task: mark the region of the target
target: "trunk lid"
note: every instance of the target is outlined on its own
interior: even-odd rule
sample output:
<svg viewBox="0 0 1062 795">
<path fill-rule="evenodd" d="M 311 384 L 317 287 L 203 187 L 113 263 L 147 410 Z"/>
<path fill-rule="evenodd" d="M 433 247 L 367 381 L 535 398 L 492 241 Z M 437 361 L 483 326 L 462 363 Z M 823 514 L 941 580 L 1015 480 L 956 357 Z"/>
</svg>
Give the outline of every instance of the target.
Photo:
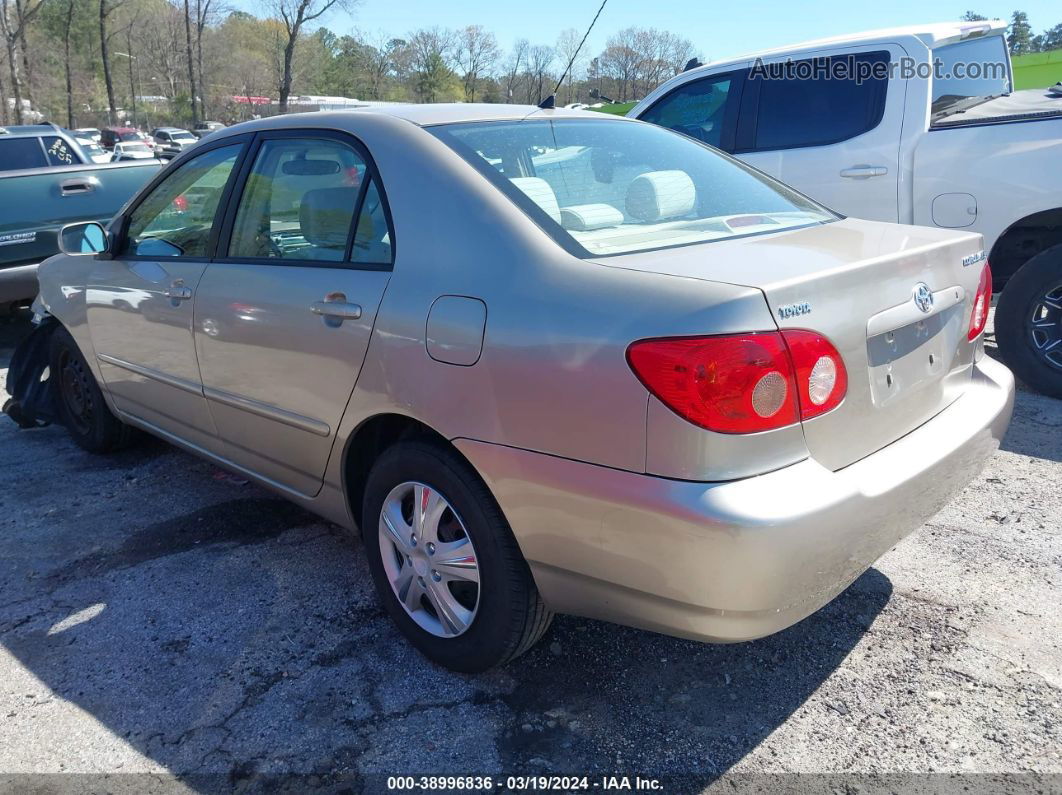
<svg viewBox="0 0 1062 795">
<path fill-rule="evenodd" d="M 970 382 L 976 345 L 966 337 L 984 259 L 981 235 L 848 219 L 839 222 L 775 234 L 600 259 L 600 263 L 757 288 L 763 292 L 777 328 L 805 328 L 824 334 L 842 355 L 848 374 L 848 394 L 836 410 L 802 423 L 810 455 L 834 471 L 873 453 L 921 425 L 961 396 Z M 925 312 L 915 302 L 915 292 L 924 284 L 932 295 L 932 306 Z"/>
</svg>

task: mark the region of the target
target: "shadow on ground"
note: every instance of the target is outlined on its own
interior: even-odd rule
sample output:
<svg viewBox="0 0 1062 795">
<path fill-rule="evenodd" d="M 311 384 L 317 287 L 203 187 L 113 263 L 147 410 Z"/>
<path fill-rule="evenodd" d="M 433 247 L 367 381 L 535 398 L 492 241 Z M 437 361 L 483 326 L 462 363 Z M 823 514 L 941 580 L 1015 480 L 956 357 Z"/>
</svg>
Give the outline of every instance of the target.
<svg viewBox="0 0 1062 795">
<path fill-rule="evenodd" d="M 561 617 L 537 649 L 502 670 L 474 677 L 451 674 L 428 664 L 410 649 L 377 606 L 359 544 L 336 527 L 155 440 L 109 458 L 93 458 L 73 446 L 58 427 L 18 433 L 11 428 L 0 434 L 5 460 L 20 462 L 0 474 L 0 644 L 48 689 L 30 693 L 5 719 L 12 736 L 48 736 L 56 746 L 52 760 L 66 760 L 63 742 L 75 742 L 88 767 L 104 771 L 142 769 L 154 762 L 200 789 L 267 788 L 275 776 L 314 776 L 310 784 L 377 791 L 381 774 L 556 773 L 625 773 L 683 777 L 682 789 L 698 790 L 739 762 L 810 697 L 856 645 L 892 595 L 890 581 L 872 568 L 831 604 L 784 633 L 760 641 L 726 646 L 701 644 L 596 622 Z M 27 325 L 0 323 L 0 366 Z M 75 704 L 85 715 L 65 716 L 52 702 Z M 850 707 L 839 701 L 823 706 L 845 716 Z"/>
<path fill-rule="evenodd" d="M 216 484 L 206 468 L 192 466 L 183 488 L 237 491 L 238 496 L 149 523 L 121 513 L 99 544 L 62 517 L 33 529 L 33 543 L 15 544 L 0 562 L 0 581 L 20 598 L 0 609 L 0 643 L 57 696 L 76 705 L 137 751 L 203 790 L 224 790 L 291 774 L 320 776 L 317 784 L 371 782 L 373 774 L 501 772 L 626 772 L 693 777 L 692 789 L 704 785 L 739 761 L 807 699 L 855 646 L 891 595 L 891 583 L 873 568 L 830 605 L 786 632 L 760 641 L 729 646 L 705 645 L 580 619 L 560 618 L 538 648 L 505 669 L 476 677 L 454 675 L 433 667 L 411 651 L 376 605 L 359 545 L 341 531 L 255 488 Z M 164 448 L 129 459 L 140 474 L 124 493 L 149 499 L 154 477 L 197 462 Z M 39 558 L 34 544 L 69 550 L 69 557 Z M 83 466 L 82 453 L 70 450 L 71 467 Z M 829 705 L 845 715 L 846 704 Z"/>
</svg>

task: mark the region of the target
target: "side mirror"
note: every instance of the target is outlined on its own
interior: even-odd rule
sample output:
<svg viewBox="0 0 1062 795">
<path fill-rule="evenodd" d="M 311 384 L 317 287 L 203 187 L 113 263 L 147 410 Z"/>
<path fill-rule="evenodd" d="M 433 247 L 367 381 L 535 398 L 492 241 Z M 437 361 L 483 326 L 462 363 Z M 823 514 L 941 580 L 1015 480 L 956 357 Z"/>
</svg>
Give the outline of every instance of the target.
<svg viewBox="0 0 1062 795">
<path fill-rule="evenodd" d="M 107 247 L 107 233 L 101 225 L 95 222 L 83 222 L 64 226 L 60 231 L 58 237 L 59 248 L 63 253 L 74 256 L 91 255 L 97 254 L 105 251 Z"/>
</svg>

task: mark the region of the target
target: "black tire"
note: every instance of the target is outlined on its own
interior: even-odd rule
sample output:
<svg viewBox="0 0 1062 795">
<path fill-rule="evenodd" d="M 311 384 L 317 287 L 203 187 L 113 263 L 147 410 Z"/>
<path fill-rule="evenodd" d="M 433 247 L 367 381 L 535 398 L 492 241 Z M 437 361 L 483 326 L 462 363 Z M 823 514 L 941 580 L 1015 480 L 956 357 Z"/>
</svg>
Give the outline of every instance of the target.
<svg viewBox="0 0 1062 795">
<path fill-rule="evenodd" d="M 1052 295 L 1052 303 L 1057 304 L 1062 300 L 1062 245 L 1056 245 L 1029 259 L 1008 281 L 998 301 L 995 319 L 995 333 L 998 346 L 1004 361 L 1022 381 L 1041 393 L 1062 399 L 1062 344 L 1057 344 L 1048 352 L 1043 351 L 1052 341 L 1047 335 L 1056 335 L 1062 340 L 1062 310 L 1050 309 L 1050 318 L 1057 321 L 1048 331 L 1032 327 L 1034 315 L 1044 304 L 1044 299 Z"/>
<path fill-rule="evenodd" d="M 366 486 L 361 525 L 366 555 L 380 600 L 400 630 L 421 653 L 437 664 L 458 672 L 475 673 L 509 662 L 525 652 L 539 640 L 551 624 L 552 614 L 543 603 L 509 526 L 491 493 L 467 462 L 443 445 L 429 441 L 402 441 L 385 450 L 371 468 Z M 478 604 L 469 628 L 457 636 L 440 637 L 425 630 L 405 610 L 387 578 L 382 557 L 379 530 L 383 502 L 395 487 L 410 481 L 426 484 L 445 498 L 459 516 L 475 549 L 480 578 Z"/>
<path fill-rule="evenodd" d="M 108 407 L 93 373 L 73 338 L 66 329 L 60 326 L 53 333 L 49 342 L 49 366 L 50 378 L 56 391 L 56 404 L 60 418 L 77 445 L 90 452 L 101 454 L 113 452 L 126 447 L 133 438 L 133 429 L 116 418 Z"/>
</svg>

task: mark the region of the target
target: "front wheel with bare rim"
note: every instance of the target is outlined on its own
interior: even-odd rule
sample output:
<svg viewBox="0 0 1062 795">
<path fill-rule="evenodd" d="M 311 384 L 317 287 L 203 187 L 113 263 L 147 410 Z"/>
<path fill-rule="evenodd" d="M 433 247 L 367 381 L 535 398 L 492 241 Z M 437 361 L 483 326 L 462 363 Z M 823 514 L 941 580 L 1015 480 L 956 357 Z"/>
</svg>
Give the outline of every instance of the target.
<svg viewBox="0 0 1062 795">
<path fill-rule="evenodd" d="M 510 529 L 492 495 L 469 465 L 449 448 L 433 442 L 406 441 L 387 449 L 374 464 L 366 486 L 361 528 L 369 564 L 379 596 L 389 614 L 409 641 L 432 661 L 459 672 L 478 672 L 509 661 L 530 648 L 548 628 L 552 616 L 542 601 Z"/>
<path fill-rule="evenodd" d="M 108 407 L 94 375 L 75 341 L 66 329 L 60 326 L 52 334 L 49 343 L 49 378 L 57 393 L 58 414 L 75 442 L 89 452 L 100 453 L 112 452 L 126 446 L 132 438 L 133 430 L 114 416 Z"/>
</svg>

